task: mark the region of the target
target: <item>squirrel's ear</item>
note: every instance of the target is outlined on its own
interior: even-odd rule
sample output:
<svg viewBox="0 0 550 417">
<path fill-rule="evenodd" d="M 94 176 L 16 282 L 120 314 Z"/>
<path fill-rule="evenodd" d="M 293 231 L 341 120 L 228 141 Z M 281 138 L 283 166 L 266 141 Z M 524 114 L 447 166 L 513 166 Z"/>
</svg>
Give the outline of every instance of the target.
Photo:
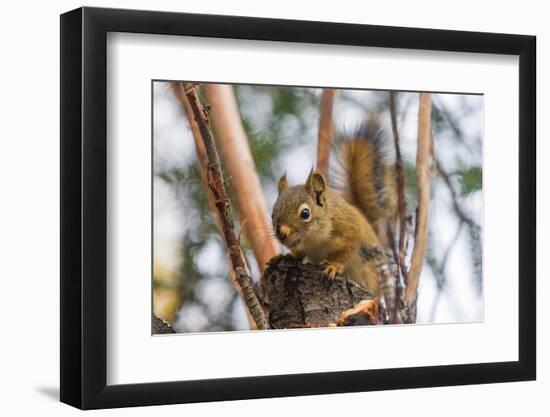
<svg viewBox="0 0 550 417">
<path fill-rule="evenodd" d="M 312 167 L 309 173 L 305 183 L 306 190 L 308 193 L 312 193 L 313 191 L 312 181 L 314 172 L 313 167 Z"/>
<path fill-rule="evenodd" d="M 326 186 L 326 182 L 322 174 L 317 172 L 311 171 L 306 182 L 306 188 L 309 193 L 313 195 L 318 205 L 323 206 L 326 200 L 325 196 Z"/>
<path fill-rule="evenodd" d="M 279 179 L 278 184 L 278 192 L 279 194 L 288 187 L 288 182 L 286 177 L 286 173 Z"/>
</svg>

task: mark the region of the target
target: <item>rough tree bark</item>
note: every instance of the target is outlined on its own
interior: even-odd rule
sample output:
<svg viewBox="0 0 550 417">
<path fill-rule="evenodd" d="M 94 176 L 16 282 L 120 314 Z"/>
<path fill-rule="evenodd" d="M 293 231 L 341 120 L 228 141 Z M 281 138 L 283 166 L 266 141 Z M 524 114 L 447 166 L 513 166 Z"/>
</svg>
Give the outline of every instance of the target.
<svg viewBox="0 0 550 417">
<path fill-rule="evenodd" d="M 270 304 L 269 323 L 271 328 L 278 329 L 284 328 L 327 327 L 359 325 L 379 324 L 378 303 L 367 289 L 354 282 L 341 277 L 331 280 L 322 274 L 322 267 L 318 265 L 303 264 L 289 255 L 274 258 L 268 265 L 263 277 L 265 288 Z"/>
<path fill-rule="evenodd" d="M 174 329 L 171 327 L 169 323 L 156 316 L 156 315 L 152 314 L 152 334 L 172 334 L 176 333 Z"/>
</svg>

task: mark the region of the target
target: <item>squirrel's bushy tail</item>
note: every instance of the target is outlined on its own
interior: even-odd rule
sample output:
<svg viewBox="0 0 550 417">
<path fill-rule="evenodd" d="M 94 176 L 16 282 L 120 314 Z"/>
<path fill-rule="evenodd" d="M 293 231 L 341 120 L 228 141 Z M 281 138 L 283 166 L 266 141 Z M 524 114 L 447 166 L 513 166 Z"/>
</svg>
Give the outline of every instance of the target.
<svg viewBox="0 0 550 417">
<path fill-rule="evenodd" d="M 393 222 L 393 217 L 396 212 L 396 186 L 393 166 L 389 165 L 386 156 L 386 148 L 388 144 L 388 139 L 376 118 L 370 118 L 351 133 L 341 137 L 334 143 L 337 147 L 334 153 L 335 159 L 331 169 L 331 182 L 335 188 L 339 190 L 347 201 L 360 209 L 370 223 L 377 229 L 380 221 L 385 219 Z"/>
</svg>

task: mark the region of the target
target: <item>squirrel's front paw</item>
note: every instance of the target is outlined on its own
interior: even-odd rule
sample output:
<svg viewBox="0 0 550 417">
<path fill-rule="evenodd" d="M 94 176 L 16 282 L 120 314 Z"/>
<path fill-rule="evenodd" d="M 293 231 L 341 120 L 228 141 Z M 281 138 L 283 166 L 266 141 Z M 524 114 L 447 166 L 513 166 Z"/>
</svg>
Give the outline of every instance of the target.
<svg viewBox="0 0 550 417">
<path fill-rule="evenodd" d="M 339 263 L 327 261 L 326 260 L 321 262 L 321 265 L 324 267 L 323 272 L 329 279 L 333 279 L 338 275 L 342 274 L 343 270 L 343 265 Z"/>
</svg>

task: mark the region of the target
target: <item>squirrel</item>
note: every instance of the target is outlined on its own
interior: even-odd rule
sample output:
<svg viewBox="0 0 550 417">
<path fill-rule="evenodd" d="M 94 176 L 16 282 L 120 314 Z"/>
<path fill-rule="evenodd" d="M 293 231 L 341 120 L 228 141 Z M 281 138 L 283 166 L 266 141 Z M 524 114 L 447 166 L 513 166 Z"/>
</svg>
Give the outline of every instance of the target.
<svg viewBox="0 0 550 417">
<path fill-rule="evenodd" d="M 376 296 L 380 291 L 377 263 L 387 262 L 386 251 L 393 237 L 392 232 L 397 214 L 397 201 L 394 171 L 386 160 L 384 149 L 386 137 L 377 120 L 371 119 L 363 124 L 352 134 L 340 141 L 336 153 L 341 166 L 340 181 L 330 186 L 322 174 L 312 170 L 304 184 L 289 186 L 285 173 L 278 181 L 278 197 L 274 205 L 272 215 L 273 228 L 279 241 L 288 248 L 294 257 L 305 262 L 321 264 L 325 275 L 331 279 L 343 275 L 365 287 Z"/>
</svg>

